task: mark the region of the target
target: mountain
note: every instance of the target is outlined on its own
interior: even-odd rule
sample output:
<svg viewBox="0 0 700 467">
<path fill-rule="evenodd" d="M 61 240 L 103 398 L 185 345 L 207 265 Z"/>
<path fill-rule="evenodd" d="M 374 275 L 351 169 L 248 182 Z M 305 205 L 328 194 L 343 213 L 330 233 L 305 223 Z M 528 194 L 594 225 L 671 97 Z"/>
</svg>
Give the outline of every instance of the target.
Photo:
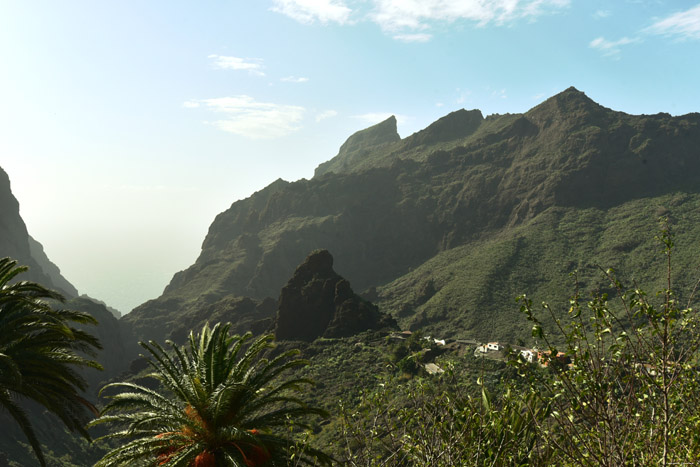
<svg viewBox="0 0 700 467">
<path fill-rule="evenodd" d="M 31 269 L 22 277 L 26 280 L 33 280 L 60 292 L 68 298 L 77 297 L 78 293 L 77 289 L 61 275 L 59 268 L 49 260 L 43 250 L 43 246 L 29 235 L 25 224 L 20 215 L 18 202 L 12 193 L 9 175 L 0 167 L 0 257 L 10 257 L 18 261 L 19 265 L 27 265 Z"/>
<path fill-rule="evenodd" d="M 190 311 L 234 296 L 258 300 L 275 296 L 311 250 L 325 249 L 334 253 L 334 269 L 406 327 L 421 327 L 448 335 L 472 335 L 488 338 L 520 338 L 528 335 L 512 298 L 525 291 L 565 300 L 570 290 L 567 274 L 577 269 L 588 286 L 598 284 L 592 264 L 619 265 L 646 283 L 655 284 L 657 277 L 644 261 L 652 249 L 657 215 L 670 214 L 688 241 L 700 237 L 696 211 L 700 198 L 700 115 L 630 115 L 603 107 L 572 87 L 524 113 L 486 116 L 476 109 L 455 111 L 407 138 L 398 139 L 394 117 L 351 136 L 332 160 L 319 166 L 313 179 L 290 182 L 279 180 L 219 214 L 211 225 L 198 259 L 191 267 L 175 275 L 161 297 L 145 303 L 124 318 L 140 339 L 163 335 L 163 328 L 177 324 Z M 690 250 L 680 249 L 678 258 L 690 261 Z M 693 268 L 680 274 L 685 281 Z"/>
</svg>

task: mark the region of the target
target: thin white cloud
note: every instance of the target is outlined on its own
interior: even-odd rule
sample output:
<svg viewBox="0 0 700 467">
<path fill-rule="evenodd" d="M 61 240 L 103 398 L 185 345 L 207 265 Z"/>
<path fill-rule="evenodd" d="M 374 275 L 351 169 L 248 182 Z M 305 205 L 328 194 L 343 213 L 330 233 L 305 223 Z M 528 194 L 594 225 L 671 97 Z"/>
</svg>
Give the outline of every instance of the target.
<svg viewBox="0 0 700 467">
<path fill-rule="evenodd" d="M 206 99 L 187 102 L 195 102 L 217 113 L 225 115 L 222 119 L 215 121 L 211 124 L 224 131 L 254 139 L 271 139 L 288 135 L 300 129 L 305 111 L 304 107 L 260 102 L 249 96 L 241 95 L 240 96 Z"/>
<path fill-rule="evenodd" d="M 407 42 L 425 42 L 431 39 L 432 35 L 426 32 L 434 23 L 464 20 L 475 22 L 480 26 L 491 24 L 505 24 L 523 18 L 532 20 L 542 15 L 559 11 L 570 4 L 572 0 L 363 0 L 355 3 L 359 10 L 360 5 L 369 5 L 370 10 L 359 13 L 379 25 L 384 32 L 390 34 L 396 40 Z M 274 0 L 271 10 L 288 16 L 302 23 L 309 24 L 316 22 L 345 24 L 350 22 L 350 16 L 357 12 L 348 6 L 349 0 Z"/>
<path fill-rule="evenodd" d="M 224 56 L 212 54 L 207 57 L 213 61 L 213 66 L 218 69 L 231 70 L 243 70 L 259 76 L 265 76 L 265 74 L 262 70 L 262 59 L 250 58 L 243 58 L 231 56 Z"/>
<path fill-rule="evenodd" d="M 462 90 L 461 88 L 457 88 L 456 91 L 458 95 L 458 96 L 455 101 L 458 104 L 463 104 L 468 101 L 471 97 L 472 93 L 470 90 Z"/>
<path fill-rule="evenodd" d="M 626 45 L 634 43 L 639 42 L 639 39 L 635 38 L 624 37 L 618 40 L 614 41 L 607 40 L 603 37 L 598 37 L 589 43 L 589 47 L 600 51 L 606 56 L 616 56 L 620 53 L 621 49 L 620 47 Z"/>
<path fill-rule="evenodd" d="M 428 42 L 432 38 L 432 34 L 422 33 L 414 33 L 412 34 L 397 34 L 393 36 L 394 39 L 405 42 Z"/>
<path fill-rule="evenodd" d="M 397 119 L 397 123 L 401 125 L 407 122 L 408 118 L 407 116 L 390 113 L 380 112 L 373 112 L 357 115 L 351 117 L 356 119 L 361 120 L 366 123 L 372 125 L 379 123 L 387 119 L 393 115 Z"/>
<path fill-rule="evenodd" d="M 533 19 L 544 14 L 560 10 L 570 4 L 570 0 L 374 0 L 375 9 L 371 17 L 384 31 L 394 33 L 408 33 L 405 31 L 422 31 L 429 28 L 431 22 L 449 22 L 464 20 L 475 22 L 481 27 L 491 23 L 502 24 L 525 18 Z"/>
<path fill-rule="evenodd" d="M 506 99 L 507 98 L 507 94 L 506 89 L 502 89 L 498 90 L 495 90 L 491 93 L 493 97 L 498 97 L 502 99 Z"/>
<path fill-rule="evenodd" d="M 610 17 L 612 13 L 611 12 L 610 10 L 597 10 L 593 15 L 594 19 L 604 19 Z"/>
<path fill-rule="evenodd" d="M 320 22 L 324 24 L 334 22 L 332 23 L 344 24 L 348 22 L 352 11 L 343 0 L 273 0 L 273 4 L 272 11 L 283 14 L 299 22 L 306 24 L 310 24 L 316 21 Z"/>
<path fill-rule="evenodd" d="M 200 107 L 200 103 L 196 101 L 187 101 L 183 103 L 183 107 L 188 108 L 196 108 Z"/>
<path fill-rule="evenodd" d="M 338 115 L 338 112 L 334 110 L 327 110 L 316 115 L 315 120 L 317 123 L 322 121 L 326 119 L 334 117 Z"/>
<path fill-rule="evenodd" d="M 308 82 L 309 78 L 305 77 L 301 77 L 290 76 L 282 78 L 281 77 L 280 81 L 285 82 L 297 83 L 301 83 Z"/>
<path fill-rule="evenodd" d="M 700 3 L 696 6 L 686 11 L 676 13 L 658 21 L 644 31 L 654 34 L 676 37 L 682 40 L 693 39 L 700 39 Z"/>
</svg>

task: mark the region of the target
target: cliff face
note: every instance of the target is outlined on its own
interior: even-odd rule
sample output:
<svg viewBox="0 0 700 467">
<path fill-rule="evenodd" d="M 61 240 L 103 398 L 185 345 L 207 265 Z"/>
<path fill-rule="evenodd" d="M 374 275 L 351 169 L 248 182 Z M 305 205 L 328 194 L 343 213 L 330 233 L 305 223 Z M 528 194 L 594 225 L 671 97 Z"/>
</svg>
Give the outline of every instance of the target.
<svg viewBox="0 0 700 467">
<path fill-rule="evenodd" d="M 50 261 L 43 251 L 42 245 L 31 237 L 28 232 L 25 224 L 20 215 L 19 203 L 12 194 L 9 175 L 0 167 L 0 257 L 10 257 L 17 260 L 19 264 L 29 266 L 29 271 L 22 276 L 26 279 L 34 281 L 60 292 L 68 298 L 76 297 L 78 293 L 77 289 L 62 276 L 58 267 Z"/>
<path fill-rule="evenodd" d="M 450 262 L 486 241 L 505 238 L 526 227 L 554 208 L 583 215 L 592 209 L 603 212 L 646 197 L 663 197 L 680 191 L 696 193 L 700 190 L 700 114 L 672 117 L 666 114 L 633 116 L 605 108 L 572 87 L 525 113 L 483 117 L 479 111 L 456 111 L 410 137 L 398 141 L 393 118 L 351 137 L 329 163 L 322 165 L 314 178 L 290 183 L 279 180 L 245 200 L 238 201 L 213 221 L 196 264 L 176 275 L 161 297 L 141 306 L 124 318 L 144 337 L 154 329 L 148 322 L 158 316 L 172 318 L 201 303 L 213 303 L 227 296 L 249 297 L 256 300 L 276 296 L 309 251 L 324 249 L 334 252 L 336 272 L 351 281 L 357 291 L 397 284 L 420 268 L 424 275 L 437 277 L 445 271 L 444 266 L 427 272 L 426 265 L 452 254 Z M 422 310 L 440 299 L 445 313 L 434 309 L 424 316 L 434 323 L 442 312 L 448 322 L 459 313 L 454 290 L 452 298 L 439 294 L 424 303 L 382 295 L 380 305 L 421 323 Z M 483 290 L 460 288 L 477 297 Z M 490 307 L 506 307 L 506 302 L 496 300 Z M 425 276 L 415 283 L 418 288 L 426 280 Z"/>
</svg>

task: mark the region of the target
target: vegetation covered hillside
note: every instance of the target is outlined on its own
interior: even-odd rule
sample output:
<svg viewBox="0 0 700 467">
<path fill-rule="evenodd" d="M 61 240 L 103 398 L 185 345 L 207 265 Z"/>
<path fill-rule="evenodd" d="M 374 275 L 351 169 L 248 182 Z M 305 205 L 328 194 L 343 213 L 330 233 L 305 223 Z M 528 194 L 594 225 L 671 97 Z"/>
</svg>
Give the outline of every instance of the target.
<svg viewBox="0 0 700 467">
<path fill-rule="evenodd" d="M 687 232 L 678 255 L 687 255 L 697 234 L 695 218 L 700 182 L 700 114 L 672 117 L 667 114 L 634 116 L 607 109 L 571 87 L 525 113 L 483 117 L 479 111 L 453 112 L 414 135 L 398 140 L 394 118 L 352 135 L 334 159 L 320 166 L 314 178 L 291 183 L 279 180 L 244 200 L 238 201 L 214 219 L 195 265 L 175 275 L 161 297 L 144 304 L 125 317 L 138 337 L 162 337 L 171 322 L 181 321 L 188 312 L 230 297 L 275 298 L 298 264 L 313 250 L 326 249 L 334 255 L 336 271 L 405 326 L 434 328 L 446 334 L 490 338 L 524 336 L 528 333 L 513 320 L 513 296 L 527 290 L 548 295 L 563 292 L 562 277 L 571 271 L 613 258 L 648 282 L 641 254 L 652 248 L 649 232 L 659 214 L 670 213 Z"/>
</svg>

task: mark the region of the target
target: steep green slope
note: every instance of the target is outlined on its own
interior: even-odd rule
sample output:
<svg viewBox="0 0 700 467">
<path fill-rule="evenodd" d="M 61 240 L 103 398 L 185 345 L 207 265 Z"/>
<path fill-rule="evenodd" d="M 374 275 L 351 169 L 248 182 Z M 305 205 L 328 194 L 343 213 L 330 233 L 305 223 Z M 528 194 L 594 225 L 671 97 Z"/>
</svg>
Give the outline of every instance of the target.
<svg viewBox="0 0 700 467">
<path fill-rule="evenodd" d="M 680 292 L 689 293 L 700 276 L 700 194 L 677 193 L 630 201 L 608 209 L 590 208 L 552 207 L 518 227 L 503 230 L 484 239 L 444 251 L 411 272 L 378 289 L 378 303 L 383 310 L 393 313 L 405 328 L 420 329 L 442 337 L 469 337 L 481 341 L 500 340 L 513 343 L 520 339 L 528 340 L 530 327 L 519 311 L 514 298 L 525 293 L 537 302 L 548 301 L 561 313 L 568 309 L 568 299 L 574 292 L 574 278 L 570 274 L 576 272 L 582 293 L 607 288 L 601 269 L 614 268 L 628 287 L 635 283 L 651 293 L 664 287 L 665 265 L 660 246 L 654 238 L 658 225 L 655 220 L 661 215 L 670 216 L 677 243 L 674 258 L 674 280 Z"/>
<path fill-rule="evenodd" d="M 311 179 L 290 183 L 280 180 L 223 212 L 213 221 L 196 264 L 175 276 L 161 297 L 143 305 L 125 317 L 139 337 L 160 336 L 164 324 L 175 322 L 188 310 L 232 296 L 244 296 L 259 300 L 277 295 L 289 276 L 311 250 L 326 249 L 334 255 L 336 270 L 359 291 L 393 284 L 382 289 L 382 304 L 398 314 L 405 325 L 420 321 L 423 311 L 430 322 L 443 315 L 445 329 L 458 325 L 466 331 L 477 327 L 486 302 L 499 309 L 512 301 L 513 296 L 540 282 L 554 284 L 541 276 L 528 282 L 528 275 L 513 272 L 536 259 L 543 267 L 533 270 L 533 275 L 566 273 L 571 268 L 553 269 L 548 262 L 569 262 L 567 241 L 578 246 L 573 263 L 596 253 L 595 247 L 615 222 L 602 222 L 598 217 L 615 219 L 628 203 L 645 199 L 654 207 L 665 204 L 653 198 L 684 192 L 696 194 L 700 185 L 700 114 L 672 117 L 668 115 L 632 116 L 602 107 L 572 87 L 523 114 L 482 117 L 480 111 L 456 111 L 406 139 L 395 141 L 395 123 L 392 119 L 352 136 L 343 150 Z M 401 277 L 413 278 L 420 268 L 422 279 L 444 273 L 446 266 L 424 274 L 430 264 L 447 264 L 477 253 L 482 255 L 473 259 L 484 265 L 486 276 L 461 280 L 464 287 L 475 290 L 465 313 L 458 312 L 456 305 L 439 312 L 423 304 L 409 312 L 406 298 L 394 298 Z M 491 285 L 510 276 L 513 288 L 491 289 Z M 572 232 L 558 230 L 557 215 L 566 218 Z M 641 228 L 647 233 L 655 215 L 652 211 Z M 573 232 L 589 232 L 580 242 Z M 455 291 L 448 300 L 461 300 Z"/>
</svg>

